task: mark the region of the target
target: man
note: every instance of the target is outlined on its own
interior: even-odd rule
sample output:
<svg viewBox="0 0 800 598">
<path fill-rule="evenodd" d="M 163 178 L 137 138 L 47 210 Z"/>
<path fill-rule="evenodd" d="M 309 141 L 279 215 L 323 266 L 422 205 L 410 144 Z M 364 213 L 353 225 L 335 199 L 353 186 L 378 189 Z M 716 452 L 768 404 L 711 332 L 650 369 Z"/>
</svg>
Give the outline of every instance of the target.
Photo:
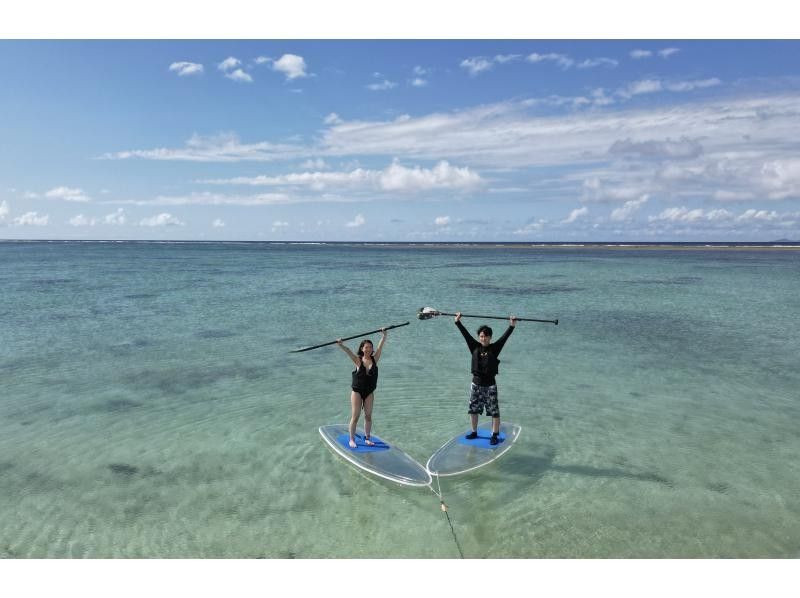
<svg viewBox="0 0 800 598">
<path fill-rule="evenodd" d="M 510 317 L 510 325 L 501 337 L 495 343 L 491 343 L 492 329 L 484 324 L 478 330 L 478 341 L 471 336 L 461 322 L 461 312 L 457 312 L 455 316 L 455 323 L 465 340 L 472 355 L 471 370 L 473 375 L 470 391 L 470 399 L 468 412 L 471 417 L 472 432 L 466 435 L 467 440 L 477 438 L 478 415 L 482 415 L 485 410 L 487 416 L 492 417 L 492 435 L 490 441 L 490 445 L 497 445 L 500 425 L 500 417 L 497 388 L 495 378 L 498 373 L 499 360 L 498 356 L 508 338 L 514 330 L 517 319 L 514 315 Z"/>
</svg>

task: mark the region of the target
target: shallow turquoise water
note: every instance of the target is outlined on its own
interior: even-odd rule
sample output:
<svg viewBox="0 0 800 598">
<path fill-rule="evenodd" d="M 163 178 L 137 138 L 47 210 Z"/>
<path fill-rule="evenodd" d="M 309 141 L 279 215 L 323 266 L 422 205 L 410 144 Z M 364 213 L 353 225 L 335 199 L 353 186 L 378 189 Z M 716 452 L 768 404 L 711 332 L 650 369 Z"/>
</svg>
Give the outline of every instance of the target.
<svg viewBox="0 0 800 598">
<path fill-rule="evenodd" d="M 389 332 L 376 397 L 374 431 L 421 461 L 465 427 L 469 356 L 451 318 L 416 321 L 417 308 L 560 319 L 560 325 L 521 323 L 505 347 L 498 381 L 503 418 L 523 426 L 516 447 L 494 464 L 459 478 L 443 478 L 441 487 L 459 544 L 468 557 L 797 557 L 800 553 L 800 318 L 800 251 L 358 246 L 322 245 L 105 243 L 0 243 L 0 557 L 458 557 L 455 540 L 432 491 L 402 487 L 363 475 L 334 456 L 319 438 L 317 427 L 348 420 L 350 363 L 335 346 L 292 355 L 289 350 L 408 320 L 411 325 Z M 496 336 L 506 328 L 503 321 L 492 321 Z M 473 332 L 482 321 L 465 321 Z"/>
</svg>

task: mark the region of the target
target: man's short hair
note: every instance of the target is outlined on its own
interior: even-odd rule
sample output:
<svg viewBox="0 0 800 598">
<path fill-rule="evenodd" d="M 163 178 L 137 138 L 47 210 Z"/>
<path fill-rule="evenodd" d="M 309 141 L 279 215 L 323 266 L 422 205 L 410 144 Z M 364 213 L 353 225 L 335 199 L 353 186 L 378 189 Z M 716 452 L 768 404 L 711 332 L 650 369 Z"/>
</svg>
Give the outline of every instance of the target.
<svg viewBox="0 0 800 598">
<path fill-rule="evenodd" d="M 487 336 L 491 337 L 492 335 L 492 330 L 489 326 L 485 325 L 481 325 L 476 333 L 480 336 L 482 332 Z"/>
</svg>

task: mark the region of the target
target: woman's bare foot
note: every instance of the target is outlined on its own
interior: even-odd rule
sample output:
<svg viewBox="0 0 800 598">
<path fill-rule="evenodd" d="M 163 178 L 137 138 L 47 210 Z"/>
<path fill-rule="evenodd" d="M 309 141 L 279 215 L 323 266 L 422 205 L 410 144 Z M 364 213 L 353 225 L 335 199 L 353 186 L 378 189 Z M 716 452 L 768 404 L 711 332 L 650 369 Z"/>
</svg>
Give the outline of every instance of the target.
<svg viewBox="0 0 800 598">
<path fill-rule="evenodd" d="M 369 446 L 374 446 L 375 444 L 370 438 L 366 437 L 365 440 L 365 444 Z"/>
<path fill-rule="evenodd" d="M 354 439 L 351 437 L 349 440 L 349 444 L 350 448 L 354 449 L 357 448 L 357 445 Z"/>
</svg>

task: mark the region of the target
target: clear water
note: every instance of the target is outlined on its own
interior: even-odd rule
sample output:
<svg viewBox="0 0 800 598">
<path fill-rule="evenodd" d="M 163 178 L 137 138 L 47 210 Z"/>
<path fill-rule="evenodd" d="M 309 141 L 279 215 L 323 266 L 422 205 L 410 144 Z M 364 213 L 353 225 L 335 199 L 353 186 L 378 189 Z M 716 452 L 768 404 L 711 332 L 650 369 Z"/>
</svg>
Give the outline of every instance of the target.
<svg viewBox="0 0 800 598">
<path fill-rule="evenodd" d="M 318 436 L 319 425 L 347 422 L 351 363 L 336 346 L 292 355 L 289 350 L 409 320 L 410 325 L 390 332 L 382 361 L 374 415 L 374 431 L 423 463 L 444 442 L 465 428 L 469 354 L 451 319 L 415 320 L 417 308 L 560 319 L 560 325 L 521 323 L 504 350 L 498 383 L 503 418 L 523 426 L 515 448 L 492 465 L 462 477 L 444 478 L 441 487 L 458 541 L 467 557 L 798 557 L 800 548 L 800 251 L 660 249 L 400 247 L 246 244 L 8 243 L 0 246 L 0 557 L 263 557 L 274 558 L 383 557 L 458 558 L 450 527 L 432 491 L 398 486 L 363 474 L 333 455 Z M 492 320 L 497 335 L 507 324 Z M 474 331 L 481 320 L 464 321 Z"/>
</svg>

